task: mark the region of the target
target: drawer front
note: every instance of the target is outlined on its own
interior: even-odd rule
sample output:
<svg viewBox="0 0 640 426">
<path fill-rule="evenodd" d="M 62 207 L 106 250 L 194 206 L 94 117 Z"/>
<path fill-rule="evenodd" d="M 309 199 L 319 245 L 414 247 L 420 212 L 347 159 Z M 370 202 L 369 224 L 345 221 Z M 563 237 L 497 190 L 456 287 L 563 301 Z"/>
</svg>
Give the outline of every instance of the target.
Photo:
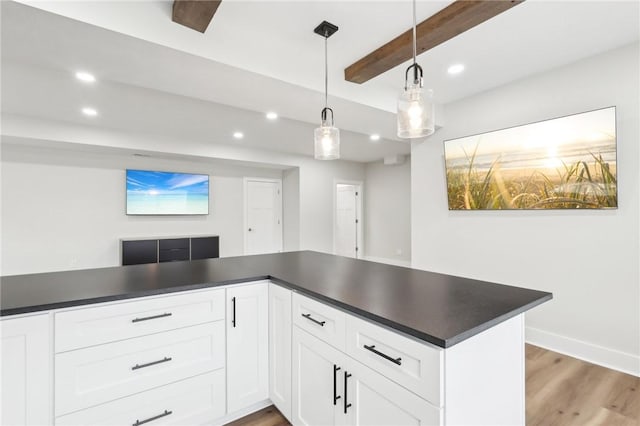
<svg viewBox="0 0 640 426">
<path fill-rule="evenodd" d="M 136 425 L 147 424 L 155 426 L 164 425 L 186 425 L 203 424 L 225 415 L 225 374 L 223 369 L 217 371 L 205 374 L 157 388 L 148 391 L 56 418 L 56 425 L 76 425 L 80 426 L 91 425 L 99 426 L 104 425 Z"/>
<path fill-rule="evenodd" d="M 437 406 L 442 406 L 443 373 L 443 350 L 419 342 L 364 320 L 348 315 L 346 321 L 346 351 L 350 356 Z"/>
<path fill-rule="evenodd" d="M 56 415 L 65 414 L 207 372 L 223 368 L 225 364 L 225 333 L 224 320 L 200 325 L 93 347 L 57 354 L 55 360 L 55 407 Z"/>
<path fill-rule="evenodd" d="M 223 319 L 225 315 L 225 289 L 214 290 L 132 301 L 59 313 L 55 315 L 55 344 L 56 352 L 60 352 L 116 341 Z"/>
<path fill-rule="evenodd" d="M 189 260 L 189 248 L 175 248 L 173 249 L 163 249 L 159 250 L 159 262 L 182 261 Z"/>
<path fill-rule="evenodd" d="M 292 303 L 293 323 L 302 329 L 337 348 L 344 351 L 345 343 L 345 318 L 346 314 L 325 304 L 301 295 L 297 293 L 293 293 Z"/>
<path fill-rule="evenodd" d="M 189 249 L 189 238 L 179 238 L 177 239 L 159 239 L 159 250 L 174 249 Z"/>
</svg>

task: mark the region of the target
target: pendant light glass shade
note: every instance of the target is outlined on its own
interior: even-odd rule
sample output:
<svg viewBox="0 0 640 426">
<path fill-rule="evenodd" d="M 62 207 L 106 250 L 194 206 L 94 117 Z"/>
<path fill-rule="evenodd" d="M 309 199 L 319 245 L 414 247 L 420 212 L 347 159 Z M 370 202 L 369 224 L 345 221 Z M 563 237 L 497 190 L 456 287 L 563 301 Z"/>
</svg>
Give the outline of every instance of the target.
<svg viewBox="0 0 640 426">
<path fill-rule="evenodd" d="M 324 108 L 322 111 L 322 125 L 314 130 L 314 158 L 318 160 L 334 160 L 340 158 L 340 133 L 338 128 L 334 127 L 333 122 L 333 111 L 329 108 Z M 331 111 L 331 120 L 327 120 L 327 111 Z"/>
<path fill-rule="evenodd" d="M 398 100 L 397 113 L 397 137 L 406 139 L 422 138 L 433 134 L 435 130 L 435 109 L 432 101 L 433 93 L 431 90 L 423 90 L 423 72 L 421 67 L 416 63 L 416 1 L 413 0 L 413 64 L 407 68 L 405 75 L 405 82 L 404 91 L 400 96 Z M 413 78 L 411 84 L 409 81 L 409 72 L 413 70 Z"/>
<path fill-rule="evenodd" d="M 434 106 L 432 100 L 432 90 L 423 90 L 419 85 L 410 85 L 400 96 L 398 100 L 397 113 L 397 137 L 402 138 L 409 139 L 426 137 L 434 133 L 435 129 L 434 114 Z"/>
</svg>

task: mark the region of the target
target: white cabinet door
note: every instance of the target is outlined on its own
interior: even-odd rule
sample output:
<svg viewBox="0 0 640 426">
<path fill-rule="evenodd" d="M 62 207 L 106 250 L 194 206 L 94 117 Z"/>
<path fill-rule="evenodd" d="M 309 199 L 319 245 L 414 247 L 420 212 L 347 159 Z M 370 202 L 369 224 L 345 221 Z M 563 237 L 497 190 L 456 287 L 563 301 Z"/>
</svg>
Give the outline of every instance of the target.
<svg viewBox="0 0 640 426">
<path fill-rule="evenodd" d="M 269 395 L 271 400 L 278 409 L 287 419 L 291 420 L 291 342 L 292 334 L 291 301 L 292 296 L 291 291 L 275 284 L 269 284 Z"/>
<path fill-rule="evenodd" d="M 227 401 L 228 413 L 234 412 L 269 398 L 268 376 L 268 281 L 256 283 L 227 289 Z"/>
<path fill-rule="evenodd" d="M 345 357 L 342 353 L 296 326 L 293 330 L 293 366 L 292 370 L 293 386 L 292 423 L 297 426 L 305 425 L 312 426 L 325 426 L 342 424 L 345 419 L 340 410 L 342 408 L 343 374 L 344 370 L 342 366 Z"/>
<path fill-rule="evenodd" d="M 346 384 L 342 402 L 343 413 L 346 413 L 346 424 L 356 426 L 372 426 L 376 425 L 401 426 L 416 425 L 414 426 L 437 425 L 442 425 L 441 410 L 418 396 L 371 369 L 353 360 L 349 361 L 344 367 L 347 374 L 344 379 Z"/>
<path fill-rule="evenodd" d="M 1 403 L 0 408 L 2 425 L 47 425 L 52 424 L 52 415 L 50 407 L 51 395 L 51 368 L 52 350 L 50 346 L 50 337 L 49 314 L 13 319 L 0 320 L 1 350 L 2 359 L 1 364 Z"/>
</svg>

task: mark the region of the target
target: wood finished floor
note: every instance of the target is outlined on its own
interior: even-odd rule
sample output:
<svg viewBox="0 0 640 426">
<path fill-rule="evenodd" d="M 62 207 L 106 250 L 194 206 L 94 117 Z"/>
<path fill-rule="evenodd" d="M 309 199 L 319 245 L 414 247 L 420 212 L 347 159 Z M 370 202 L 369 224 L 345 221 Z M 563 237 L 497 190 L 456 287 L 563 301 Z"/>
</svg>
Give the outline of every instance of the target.
<svg viewBox="0 0 640 426">
<path fill-rule="evenodd" d="M 531 345 L 526 345 L 526 422 L 528 426 L 640 426 L 640 378 L 602 367 Z M 286 426 L 290 425 L 275 407 L 271 406 L 229 424 L 231 426 Z"/>
</svg>

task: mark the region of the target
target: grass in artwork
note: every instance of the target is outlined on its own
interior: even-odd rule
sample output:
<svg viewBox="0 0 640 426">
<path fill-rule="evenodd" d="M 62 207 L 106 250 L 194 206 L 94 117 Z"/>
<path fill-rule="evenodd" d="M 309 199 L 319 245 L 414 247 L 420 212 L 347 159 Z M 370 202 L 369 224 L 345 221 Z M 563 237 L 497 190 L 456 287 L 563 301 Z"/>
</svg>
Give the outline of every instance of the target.
<svg viewBox="0 0 640 426">
<path fill-rule="evenodd" d="M 617 191 L 615 131 L 615 108 L 605 109 L 535 124 L 446 142 L 454 144 L 445 148 L 448 201 L 450 210 L 541 209 L 593 209 L 616 208 L 618 204 Z M 597 124 L 597 131 L 591 128 L 585 134 L 583 126 L 575 127 L 577 121 L 585 121 L 584 115 L 599 113 L 599 116 L 588 117 Z M 553 123 L 554 121 L 572 119 L 574 123 Z M 531 125 L 539 128 L 531 130 Z"/>
</svg>

